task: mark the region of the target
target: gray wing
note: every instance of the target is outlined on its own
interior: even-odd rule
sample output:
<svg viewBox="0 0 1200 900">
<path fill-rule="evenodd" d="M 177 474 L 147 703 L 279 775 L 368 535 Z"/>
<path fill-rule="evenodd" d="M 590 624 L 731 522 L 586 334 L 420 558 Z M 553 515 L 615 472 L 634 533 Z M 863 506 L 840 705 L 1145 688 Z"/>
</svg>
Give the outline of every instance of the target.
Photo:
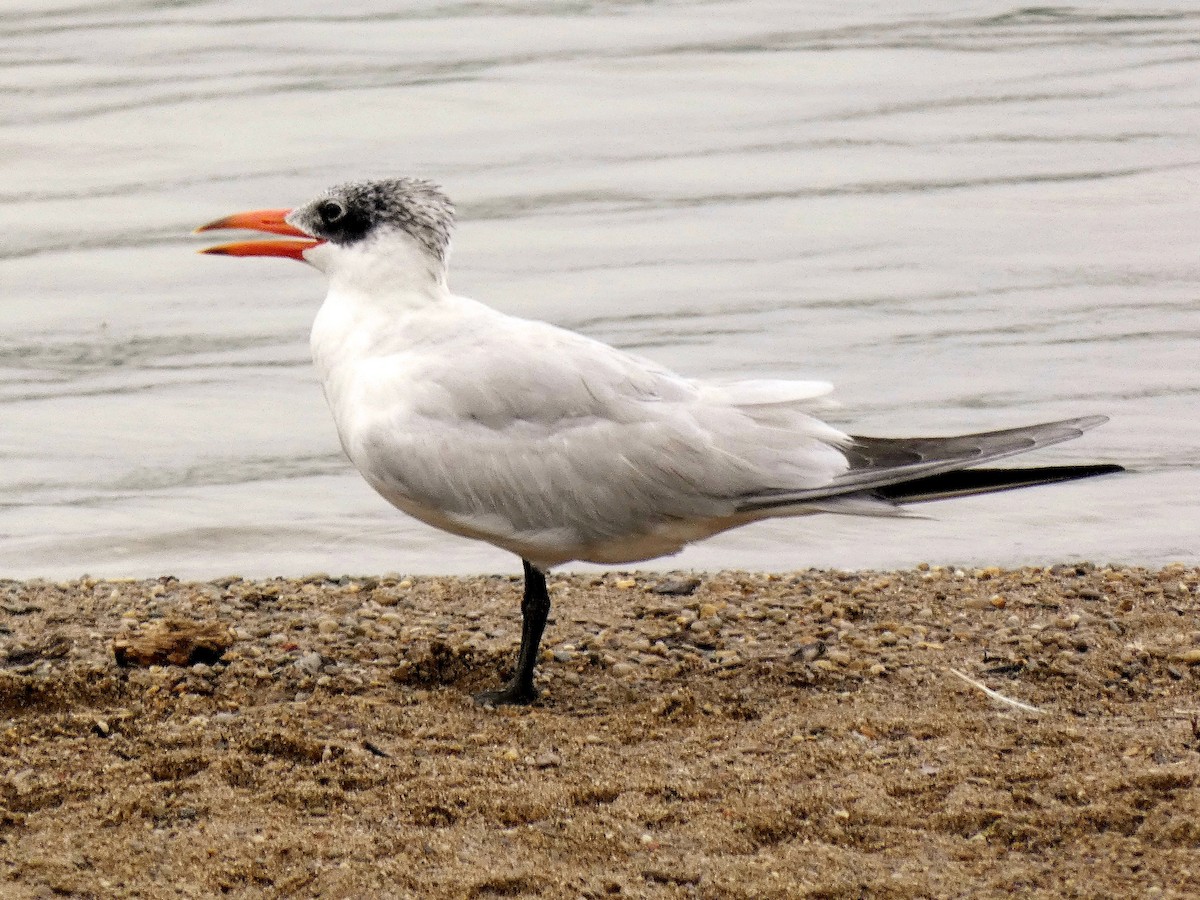
<svg viewBox="0 0 1200 900">
<path fill-rule="evenodd" d="M 474 534 L 518 535 L 549 542 L 591 543 L 652 530 L 665 521 L 697 521 L 734 514 L 739 498 L 769 489 L 813 488 L 825 484 L 848 467 L 841 447 L 849 438 L 805 412 L 826 388 L 815 383 L 762 381 L 721 384 L 695 382 L 591 340 L 543 325 L 491 317 L 481 320 L 478 336 L 458 324 L 450 343 L 376 363 L 362 378 L 374 396 L 352 427 L 342 430 L 348 453 L 375 488 L 404 508 L 421 507 Z"/>
<path fill-rule="evenodd" d="M 915 438 L 881 438 L 853 436 L 851 445 L 842 449 L 850 464 L 849 470 L 832 479 L 828 484 L 814 488 L 790 491 L 764 491 L 745 497 L 738 508 L 739 512 L 765 511 L 797 504 L 874 491 L 886 487 L 979 465 L 1076 438 L 1107 421 L 1106 416 L 1090 416 L 1005 430 L 949 437 Z"/>
</svg>

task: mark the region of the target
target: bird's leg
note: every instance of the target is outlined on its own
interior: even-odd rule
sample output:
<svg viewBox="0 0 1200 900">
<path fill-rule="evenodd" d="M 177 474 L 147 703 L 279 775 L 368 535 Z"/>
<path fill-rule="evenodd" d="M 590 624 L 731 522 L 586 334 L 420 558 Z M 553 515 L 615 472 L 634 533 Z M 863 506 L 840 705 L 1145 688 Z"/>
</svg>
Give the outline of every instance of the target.
<svg viewBox="0 0 1200 900">
<path fill-rule="evenodd" d="M 525 574 L 524 593 L 521 607 L 523 623 L 521 643 L 516 668 L 510 681 L 500 690 L 482 692 L 474 696 L 475 702 L 481 705 L 525 705 L 533 702 L 538 696 L 534 683 L 534 673 L 540 641 L 544 630 L 551 605 L 545 575 L 526 560 L 522 560 Z"/>
</svg>

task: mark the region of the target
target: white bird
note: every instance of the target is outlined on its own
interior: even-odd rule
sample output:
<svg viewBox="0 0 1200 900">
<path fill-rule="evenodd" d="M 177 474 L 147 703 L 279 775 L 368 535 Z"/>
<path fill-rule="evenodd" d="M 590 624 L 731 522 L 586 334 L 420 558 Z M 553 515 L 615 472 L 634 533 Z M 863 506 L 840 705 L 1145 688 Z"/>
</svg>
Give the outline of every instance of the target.
<svg viewBox="0 0 1200 900">
<path fill-rule="evenodd" d="M 444 531 L 489 542 L 522 557 L 525 575 L 522 639 L 515 672 L 504 688 L 476 696 L 481 704 L 528 703 L 535 699 L 534 667 L 550 604 L 544 573 L 572 559 L 617 565 L 679 552 L 686 544 L 756 520 L 821 512 L 873 515 L 897 514 L 897 504 L 986 492 L 1121 471 L 1115 464 L 1022 469 L 963 469 L 1076 437 L 1107 419 L 1095 416 L 996 432 L 944 438 L 886 439 L 851 436 L 814 417 L 827 383 L 783 380 L 709 381 L 683 377 L 649 360 L 549 324 L 509 316 L 448 290 L 447 259 L 455 212 L 449 198 L 431 182 L 404 178 L 340 185 L 301 207 L 235 214 L 196 230 L 247 228 L 291 239 L 228 243 L 202 252 L 239 256 L 276 256 L 304 261 L 327 274 L 330 289 L 311 330 L 311 349 L 343 448 L 369 484 L 401 511 Z"/>
</svg>

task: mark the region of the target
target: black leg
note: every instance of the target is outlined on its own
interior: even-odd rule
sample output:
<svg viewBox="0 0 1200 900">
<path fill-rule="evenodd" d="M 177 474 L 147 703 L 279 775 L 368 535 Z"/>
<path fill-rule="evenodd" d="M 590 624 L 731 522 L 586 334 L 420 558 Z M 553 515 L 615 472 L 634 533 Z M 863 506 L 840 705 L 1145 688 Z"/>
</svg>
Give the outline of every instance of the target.
<svg viewBox="0 0 1200 900">
<path fill-rule="evenodd" d="M 523 622 L 521 643 L 515 672 L 511 680 L 500 690 L 482 692 L 474 696 L 475 702 L 482 705 L 524 705 L 534 702 L 538 696 L 534 683 L 534 673 L 540 642 L 551 606 L 545 575 L 526 560 L 522 560 L 525 574 L 524 592 L 521 609 Z"/>
</svg>

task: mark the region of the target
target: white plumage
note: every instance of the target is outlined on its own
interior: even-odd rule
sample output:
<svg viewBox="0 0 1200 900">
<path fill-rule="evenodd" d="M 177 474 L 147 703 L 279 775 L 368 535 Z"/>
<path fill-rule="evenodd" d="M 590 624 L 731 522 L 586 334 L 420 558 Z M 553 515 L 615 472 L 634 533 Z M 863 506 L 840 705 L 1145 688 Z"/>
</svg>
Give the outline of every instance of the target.
<svg viewBox="0 0 1200 900">
<path fill-rule="evenodd" d="M 633 562 L 675 552 L 688 542 L 760 516 L 737 513 L 740 502 L 765 491 L 820 487 L 849 468 L 842 447 L 850 438 L 808 414 L 826 386 L 812 383 L 758 381 L 723 385 L 686 380 L 653 363 L 551 325 L 506 316 L 476 302 L 450 294 L 438 281 L 387 299 L 342 288 L 333 266 L 332 286 L 312 331 L 313 353 L 346 453 L 374 488 L 399 508 L 430 524 L 509 549 L 543 568 L 576 559 L 607 563 Z M 388 323 L 386 333 L 367 344 L 358 337 L 381 313 Z"/>
<path fill-rule="evenodd" d="M 201 229 L 244 227 L 303 239 L 232 243 L 205 252 L 279 256 L 306 261 L 326 273 L 331 287 L 311 330 L 311 349 L 345 452 L 370 484 L 397 508 L 437 528 L 496 544 L 523 557 L 526 575 L 521 653 L 513 680 L 503 690 L 480 695 L 483 702 L 528 702 L 535 697 L 532 669 L 549 605 L 544 573 L 549 567 L 573 560 L 624 564 L 677 552 L 688 543 L 759 518 L 827 512 L 893 516 L 898 504 L 1059 481 L 1119 470 L 1117 466 L 960 470 L 1077 436 L 1105 419 L 1092 417 L 954 438 L 885 439 L 852 437 L 814 417 L 830 385 L 806 381 L 752 380 L 722 383 L 684 378 L 655 363 L 548 324 L 511 317 L 449 291 L 445 269 L 454 208 L 435 185 L 410 179 L 344 185 L 295 210 L 266 210 L 226 217 Z"/>
</svg>

